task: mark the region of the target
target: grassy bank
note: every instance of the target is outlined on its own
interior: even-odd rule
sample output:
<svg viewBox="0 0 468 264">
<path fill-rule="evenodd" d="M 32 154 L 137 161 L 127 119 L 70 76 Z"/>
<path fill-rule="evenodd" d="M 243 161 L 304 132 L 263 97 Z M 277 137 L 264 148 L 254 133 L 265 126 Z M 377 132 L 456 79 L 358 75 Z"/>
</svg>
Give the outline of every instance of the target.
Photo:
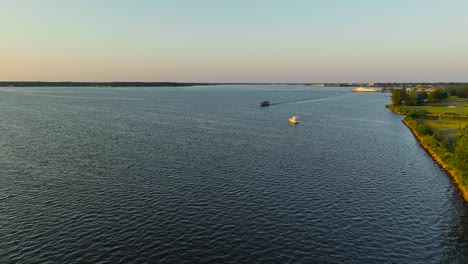
<svg viewBox="0 0 468 264">
<path fill-rule="evenodd" d="M 457 98 L 455 101 L 448 100 L 442 104 L 438 105 L 420 106 L 396 106 L 390 105 L 386 107 L 397 113 L 406 115 L 403 121 L 412 132 L 426 151 L 448 174 L 456 185 L 465 201 L 468 202 L 468 148 L 467 144 L 468 140 L 468 100 L 461 100 Z"/>
<path fill-rule="evenodd" d="M 396 106 L 392 105 L 386 106 L 395 112 L 400 114 L 417 113 L 424 113 L 428 116 L 439 117 L 449 117 L 465 119 L 468 118 L 468 101 L 455 98 L 451 98 L 450 101 L 442 103 L 434 103 L 430 105 L 424 106 Z"/>
<path fill-rule="evenodd" d="M 429 155 L 444 169 L 451 178 L 458 189 L 461 195 L 466 202 L 468 202 L 468 184 L 465 173 L 458 168 L 453 162 L 453 153 L 449 151 L 445 143 L 439 141 L 434 135 L 421 133 L 425 129 L 420 129 L 425 124 L 420 124 L 416 121 L 410 117 L 405 117 L 403 120 L 404 124 L 409 128 Z"/>
</svg>

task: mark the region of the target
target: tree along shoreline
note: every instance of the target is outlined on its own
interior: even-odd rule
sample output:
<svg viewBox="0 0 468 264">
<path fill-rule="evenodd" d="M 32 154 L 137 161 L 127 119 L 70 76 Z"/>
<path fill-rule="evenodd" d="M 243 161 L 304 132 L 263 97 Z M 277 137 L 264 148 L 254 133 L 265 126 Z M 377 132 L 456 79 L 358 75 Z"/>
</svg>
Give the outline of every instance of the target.
<svg viewBox="0 0 468 264">
<path fill-rule="evenodd" d="M 451 179 L 454 184 L 457 188 L 460 194 L 464 200 L 468 203 L 468 187 L 465 182 L 465 178 L 462 171 L 455 167 L 450 164 L 450 158 L 453 154 L 445 148 L 441 147 L 437 147 L 440 143 L 431 135 L 425 134 L 421 134 L 418 130 L 419 123 L 411 117 L 407 115 L 402 121 L 410 130 L 417 140 L 422 147 L 428 154 L 447 174 Z M 395 113 L 402 115 L 404 115 L 408 113 L 406 113 L 399 111 L 399 108 L 392 105 L 387 105 L 386 107 Z"/>
</svg>

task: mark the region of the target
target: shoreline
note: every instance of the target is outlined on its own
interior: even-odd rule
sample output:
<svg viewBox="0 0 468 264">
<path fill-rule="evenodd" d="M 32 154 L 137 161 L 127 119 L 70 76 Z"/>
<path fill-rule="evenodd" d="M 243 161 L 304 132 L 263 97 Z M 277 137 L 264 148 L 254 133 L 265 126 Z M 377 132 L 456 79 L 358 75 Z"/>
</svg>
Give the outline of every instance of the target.
<svg viewBox="0 0 468 264">
<path fill-rule="evenodd" d="M 411 132 L 418 141 L 419 144 L 434 161 L 443 169 L 452 181 L 464 201 L 468 203 L 468 188 L 462 184 L 462 179 L 461 175 L 457 172 L 451 169 L 448 164 L 444 162 L 440 156 L 433 150 L 417 132 L 413 126 L 405 119 L 401 120 L 405 125 L 405 126 L 409 128 Z M 389 107 L 386 107 L 396 114 L 405 115 L 404 113 L 400 113 Z"/>
</svg>

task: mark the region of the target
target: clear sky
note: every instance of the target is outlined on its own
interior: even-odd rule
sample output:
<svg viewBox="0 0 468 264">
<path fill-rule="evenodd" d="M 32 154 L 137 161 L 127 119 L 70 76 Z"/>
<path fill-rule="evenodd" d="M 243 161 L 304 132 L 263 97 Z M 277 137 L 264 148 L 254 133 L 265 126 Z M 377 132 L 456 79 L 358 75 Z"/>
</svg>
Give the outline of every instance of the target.
<svg viewBox="0 0 468 264">
<path fill-rule="evenodd" d="M 57 81 L 155 81 L 204 82 L 321 82 L 468 81 L 468 0 L 164 0 L 0 0 L 0 81 L 28 80 Z"/>
</svg>

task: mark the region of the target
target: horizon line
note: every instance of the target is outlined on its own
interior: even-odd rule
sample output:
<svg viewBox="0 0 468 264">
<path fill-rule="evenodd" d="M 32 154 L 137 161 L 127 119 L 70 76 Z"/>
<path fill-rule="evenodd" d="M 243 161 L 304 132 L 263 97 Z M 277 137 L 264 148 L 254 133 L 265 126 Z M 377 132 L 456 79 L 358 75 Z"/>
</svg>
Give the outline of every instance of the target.
<svg viewBox="0 0 468 264">
<path fill-rule="evenodd" d="M 245 82 L 241 81 L 237 82 L 229 81 L 222 82 L 202 81 L 69 81 L 71 80 L 63 81 L 20 81 L 16 80 L 12 81 L 0 81 L 0 84 L 11 83 L 80 83 L 84 84 L 101 83 L 105 84 L 120 83 L 139 83 L 143 84 L 146 83 L 150 84 L 153 83 L 158 84 L 156 83 L 187 84 L 353 84 L 376 83 L 383 83 L 387 84 L 396 83 L 448 83 L 461 84 L 468 83 L 468 79 L 467 81 L 367 81 L 363 82 L 357 81 L 345 81 L 337 82 L 333 81 L 325 82 L 317 82 L 313 81 L 301 82 Z"/>
</svg>

